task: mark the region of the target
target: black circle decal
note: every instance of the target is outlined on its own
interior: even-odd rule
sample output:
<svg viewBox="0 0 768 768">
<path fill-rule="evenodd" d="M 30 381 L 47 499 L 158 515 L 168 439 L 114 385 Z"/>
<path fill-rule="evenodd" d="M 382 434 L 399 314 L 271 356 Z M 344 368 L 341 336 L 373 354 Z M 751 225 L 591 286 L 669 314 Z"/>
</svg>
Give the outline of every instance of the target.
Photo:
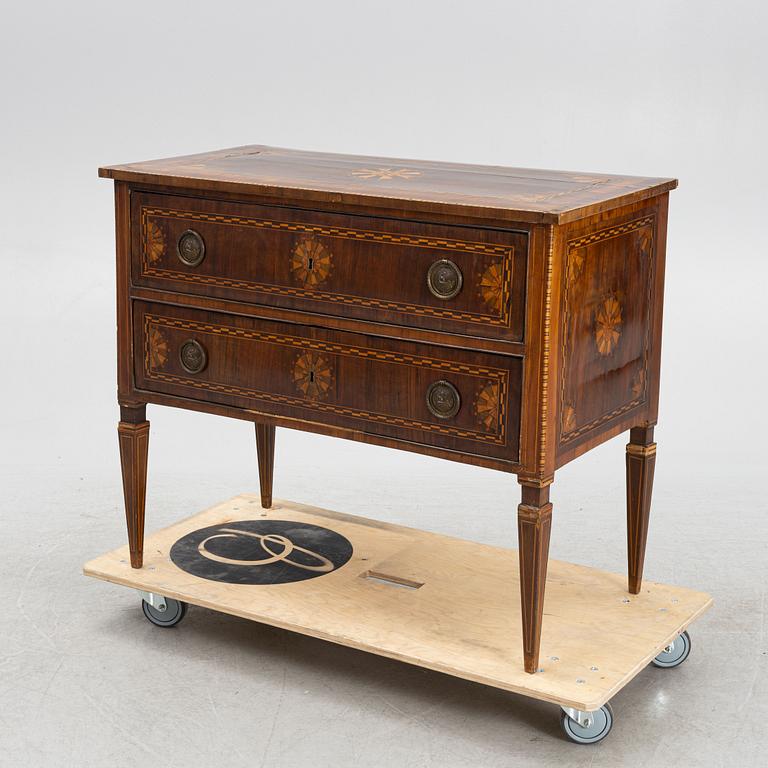
<svg viewBox="0 0 768 768">
<path fill-rule="evenodd" d="M 180 568 L 189 573 L 205 579 L 234 584 L 263 585 L 289 583 L 314 578 L 331 572 L 347 563 L 352 556 L 353 548 L 348 539 L 336 532 L 319 526 L 291 521 L 262 519 L 222 523 L 188 533 L 173 544 L 170 553 L 171 560 Z"/>
</svg>

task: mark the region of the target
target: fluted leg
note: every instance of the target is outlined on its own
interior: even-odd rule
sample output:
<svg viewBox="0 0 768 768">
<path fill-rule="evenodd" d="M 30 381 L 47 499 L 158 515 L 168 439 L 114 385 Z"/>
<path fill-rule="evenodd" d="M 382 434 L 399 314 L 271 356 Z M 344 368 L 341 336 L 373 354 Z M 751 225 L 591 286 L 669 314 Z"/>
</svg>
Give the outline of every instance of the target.
<svg viewBox="0 0 768 768">
<path fill-rule="evenodd" d="M 538 667 L 545 587 L 550 537 L 552 505 L 549 501 L 549 486 L 541 488 L 522 484 L 522 502 L 518 508 L 518 535 L 524 664 L 525 672 L 534 673 Z"/>
<path fill-rule="evenodd" d="M 628 557 L 628 591 L 633 594 L 638 594 L 641 588 L 648 530 L 655 463 L 656 445 L 653 441 L 653 427 L 636 427 L 631 430 L 629 443 L 626 448 L 627 529 Z"/>
<path fill-rule="evenodd" d="M 145 405 L 135 407 L 121 407 L 121 420 L 118 426 L 118 431 L 126 516 L 131 564 L 133 568 L 141 568 L 143 563 L 143 548 L 149 428 L 149 423 L 145 418 Z"/>
<path fill-rule="evenodd" d="M 266 509 L 272 507 L 272 496 L 275 438 L 276 427 L 260 423 L 255 424 L 261 500 L 262 507 Z"/>
</svg>

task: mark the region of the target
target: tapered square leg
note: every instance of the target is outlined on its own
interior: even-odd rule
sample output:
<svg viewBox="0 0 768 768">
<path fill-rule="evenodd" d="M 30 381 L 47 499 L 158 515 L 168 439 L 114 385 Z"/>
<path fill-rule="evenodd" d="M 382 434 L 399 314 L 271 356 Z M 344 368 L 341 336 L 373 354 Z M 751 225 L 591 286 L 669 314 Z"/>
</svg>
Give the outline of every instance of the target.
<svg viewBox="0 0 768 768">
<path fill-rule="evenodd" d="M 121 420 L 118 426 L 118 430 L 124 497 L 131 563 L 133 568 L 141 568 L 143 563 L 143 549 L 148 447 L 150 423 L 145 419 L 145 406 L 139 407 L 121 408 Z"/>
<path fill-rule="evenodd" d="M 256 422 L 255 426 L 261 500 L 262 507 L 268 510 L 272 505 L 272 496 L 275 440 L 276 427 Z"/>
<path fill-rule="evenodd" d="M 630 431 L 630 440 L 626 448 L 627 531 L 628 559 L 628 589 L 631 594 L 638 594 L 641 589 L 648 530 L 656 454 L 656 445 L 653 441 L 653 427 L 636 427 Z"/>
<path fill-rule="evenodd" d="M 534 487 L 522 485 L 522 502 L 518 508 L 518 538 L 524 666 L 526 672 L 533 673 L 538 669 L 545 588 L 550 538 L 552 505 L 549 501 L 549 487 Z"/>
</svg>

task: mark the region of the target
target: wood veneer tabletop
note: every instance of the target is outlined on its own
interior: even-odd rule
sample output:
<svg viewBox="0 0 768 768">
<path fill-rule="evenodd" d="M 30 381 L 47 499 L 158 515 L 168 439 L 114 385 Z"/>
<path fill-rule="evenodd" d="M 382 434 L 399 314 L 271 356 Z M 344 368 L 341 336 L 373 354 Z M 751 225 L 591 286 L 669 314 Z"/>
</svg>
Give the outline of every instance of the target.
<svg viewBox="0 0 768 768">
<path fill-rule="evenodd" d="M 677 186 L 676 179 L 541 170 L 414 160 L 305 151 L 257 145 L 251 145 L 205 153 L 102 167 L 99 176 L 136 183 L 190 190 L 199 189 L 326 204 L 333 203 L 391 208 L 413 212 L 460 213 L 466 216 L 543 223 L 565 223 L 661 194 Z"/>
</svg>

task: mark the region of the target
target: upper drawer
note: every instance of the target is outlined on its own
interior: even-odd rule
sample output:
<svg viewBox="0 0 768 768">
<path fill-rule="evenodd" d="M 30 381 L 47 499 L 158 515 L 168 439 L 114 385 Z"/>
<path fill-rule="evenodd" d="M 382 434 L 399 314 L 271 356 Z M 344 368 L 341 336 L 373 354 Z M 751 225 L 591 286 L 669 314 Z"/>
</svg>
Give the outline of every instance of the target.
<svg viewBox="0 0 768 768">
<path fill-rule="evenodd" d="M 132 194 L 132 279 L 138 285 L 457 333 L 522 341 L 527 237 L 525 233 L 385 219 L 137 192 Z"/>
</svg>

